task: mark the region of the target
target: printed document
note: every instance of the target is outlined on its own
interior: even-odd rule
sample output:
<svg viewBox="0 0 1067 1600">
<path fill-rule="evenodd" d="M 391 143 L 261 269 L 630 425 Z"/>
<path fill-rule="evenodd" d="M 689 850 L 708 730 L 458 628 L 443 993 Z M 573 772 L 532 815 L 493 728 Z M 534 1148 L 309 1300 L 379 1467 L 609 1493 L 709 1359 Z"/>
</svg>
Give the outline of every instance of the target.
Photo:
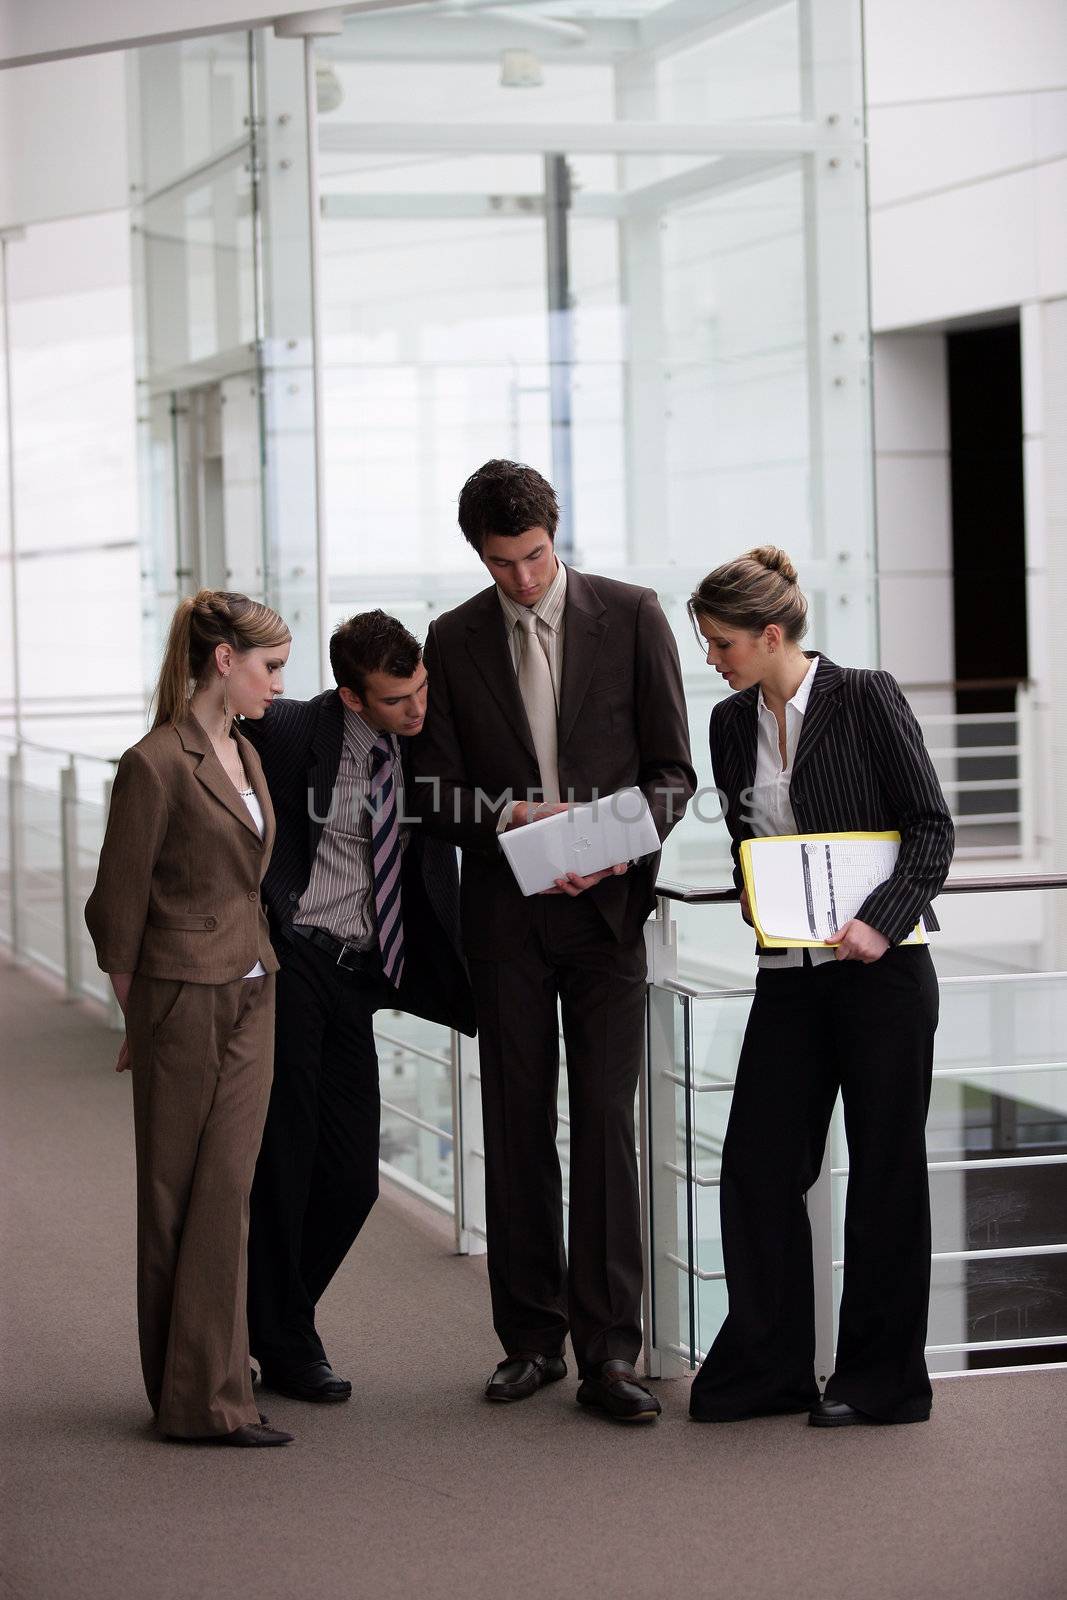
<svg viewBox="0 0 1067 1600">
<path fill-rule="evenodd" d="M 823 945 L 857 914 L 871 891 L 892 875 L 899 851 L 900 835 L 895 832 L 868 834 L 791 835 L 747 840 L 741 844 L 741 863 L 751 911 L 761 944 L 769 948 Z M 918 927 L 906 942 L 923 942 Z"/>
</svg>

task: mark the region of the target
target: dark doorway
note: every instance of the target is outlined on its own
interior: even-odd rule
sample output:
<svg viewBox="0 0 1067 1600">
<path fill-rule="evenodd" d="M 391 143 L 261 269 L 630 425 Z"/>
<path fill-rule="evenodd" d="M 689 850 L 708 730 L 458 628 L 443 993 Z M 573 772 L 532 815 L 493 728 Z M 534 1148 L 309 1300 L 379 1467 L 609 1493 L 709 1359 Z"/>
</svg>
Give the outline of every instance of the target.
<svg viewBox="0 0 1067 1600">
<path fill-rule="evenodd" d="M 1028 676 L 1026 598 L 1021 353 L 1019 324 L 1015 323 L 953 333 L 947 335 L 950 422 L 952 524 L 954 572 L 955 673 L 958 685 L 957 708 L 960 712 L 1013 711 L 1016 684 Z"/>
</svg>

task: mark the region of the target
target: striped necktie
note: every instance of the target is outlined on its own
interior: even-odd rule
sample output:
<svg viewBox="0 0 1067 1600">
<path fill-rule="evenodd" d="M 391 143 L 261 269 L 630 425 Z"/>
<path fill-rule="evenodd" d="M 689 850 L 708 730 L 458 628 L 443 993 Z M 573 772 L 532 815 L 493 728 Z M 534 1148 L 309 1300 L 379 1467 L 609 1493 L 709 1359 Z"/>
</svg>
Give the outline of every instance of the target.
<svg viewBox="0 0 1067 1600">
<path fill-rule="evenodd" d="M 371 846 L 378 941 L 384 976 L 394 986 L 399 985 L 404 965 L 404 941 L 401 904 L 401 843 L 393 778 L 393 748 L 387 735 L 380 733 L 371 750 Z"/>
</svg>

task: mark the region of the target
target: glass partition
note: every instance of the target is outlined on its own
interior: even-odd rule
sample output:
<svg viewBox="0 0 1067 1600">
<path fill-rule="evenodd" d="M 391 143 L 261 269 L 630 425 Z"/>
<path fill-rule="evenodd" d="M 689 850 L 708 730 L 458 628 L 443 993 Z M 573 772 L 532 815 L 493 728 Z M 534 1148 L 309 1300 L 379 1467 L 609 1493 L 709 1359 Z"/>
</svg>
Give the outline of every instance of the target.
<svg viewBox="0 0 1067 1600">
<path fill-rule="evenodd" d="M 933 1234 L 932 1285 L 927 1354 L 931 1374 L 1064 1361 L 1067 1342 L 1067 1080 L 1067 973 L 1056 971 L 951 975 L 960 954 L 935 938 L 933 950 L 941 985 L 941 1017 L 936 1039 L 933 1089 L 927 1130 Z M 720 1160 L 736 1066 L 753 991 L 750 980 L 734 989 L 704 990 L 686 983 L 652 989 L 652 1017 L 661 1010 L 660 1050 L 650 1055 L 656 1298 L 662 1350 L 686 1364 L 691 1350 L 706 1353 L 727 1311 L 717 1200 Z M 821 1179 L 809 1196 L 817 1274 L 833 1287 L 829 1316 L 835 1317 L 842 1279 L 848 1160 L 839 1105 Z M 1029 893 L 1030 916 L 1055 915 L 1049 903 L 1064 891 Z M 691 907 L 713 923 L 717 934 L 737 908 Z M 968 894 L 942 896 L 939 906 L 975 900 Z"/>
<path fill-rule="evenodd" d="M 134 176 L 138 327 L 137 360 L 145 563 L 145 679 L 153 674 L 176 599 L 203 586 L 234 589 L 264 599 L 284 614 L 296 642 L 286 680 L 291 692 L 310 694 L 320 689 L 321 642 L 312 334 L 311 209 L 303 46 L 262 29 L 158 46 L 130 53 L 131 166 Z"/>
</svg>

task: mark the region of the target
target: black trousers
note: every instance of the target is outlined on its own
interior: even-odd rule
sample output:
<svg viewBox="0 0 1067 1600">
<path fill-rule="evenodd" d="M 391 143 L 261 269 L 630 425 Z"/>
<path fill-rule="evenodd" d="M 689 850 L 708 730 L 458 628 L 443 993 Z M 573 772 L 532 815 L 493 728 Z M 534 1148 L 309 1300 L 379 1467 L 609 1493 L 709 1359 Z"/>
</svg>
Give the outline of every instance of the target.
<svg viewBox="0 0 1067 1600">
<path fill-rule="evenodd" d="M 506 1353 L 560 1354 L 569 1330 L 580 1373 L 611 1358 L 635 1361 L 641 1346 L 640 1311 L 642 1276 L 638 1172 L 634 1136 L 634 1103 L 643 1051 L 646 962 L 643 938 L 623 945 L 614 940 L 591 900 L 544 896 L 533 903 L 534 927 L 520 956 L 504 961 L 470 961 L 478 1018 L 486 1174 L 488 1259 L 494 1326 Z M 560 1008 L 568 1065 L 570 1132 L 569 1250 L 565 1255 L 560 1167 L 556 1147 Z"/>
<path fill-rule="evenodd" d="M 369 978 L 338 968 L 332 956 L 299 938 L 280 942 L 276 997 L 274 1080 L 251 1196 L 248 1301 L 251 1354 L 268 1370 L 290 1371 L 326 1358 L 315 1325 L 315 1306 L 339 1268 L 377 1198 L 380 1115 L 378 1068 L 372 1025 L 373 1011 L 388 1003 L 392 990 L 379 978 Z"/>
<path fill-rule="evenodd" d="M 816 1399 L 813 1273 L 805 1193 L 818 1175 L 837 1091 L 842 1094 L 850 1166 L 845 1213 L 844 1275 L 835 1370 L 825 1393 L 883 1421 L 909 1421 L 928 1415 L 932 1394 L 924 1358 L 930 1282 L 930 1220 L 925 1135 L 938 1004 L 937 980 L 927 948 L 895 947 L 873 964 L 848 961 L 759 973 L 740 1059 L 722 1159 L 720 1201 L 729 1313 L 692 1387 L 690 1412 L 703 1420 L 726 1420 L 755 1414 L 804 1409 Z"/>
</svg>

